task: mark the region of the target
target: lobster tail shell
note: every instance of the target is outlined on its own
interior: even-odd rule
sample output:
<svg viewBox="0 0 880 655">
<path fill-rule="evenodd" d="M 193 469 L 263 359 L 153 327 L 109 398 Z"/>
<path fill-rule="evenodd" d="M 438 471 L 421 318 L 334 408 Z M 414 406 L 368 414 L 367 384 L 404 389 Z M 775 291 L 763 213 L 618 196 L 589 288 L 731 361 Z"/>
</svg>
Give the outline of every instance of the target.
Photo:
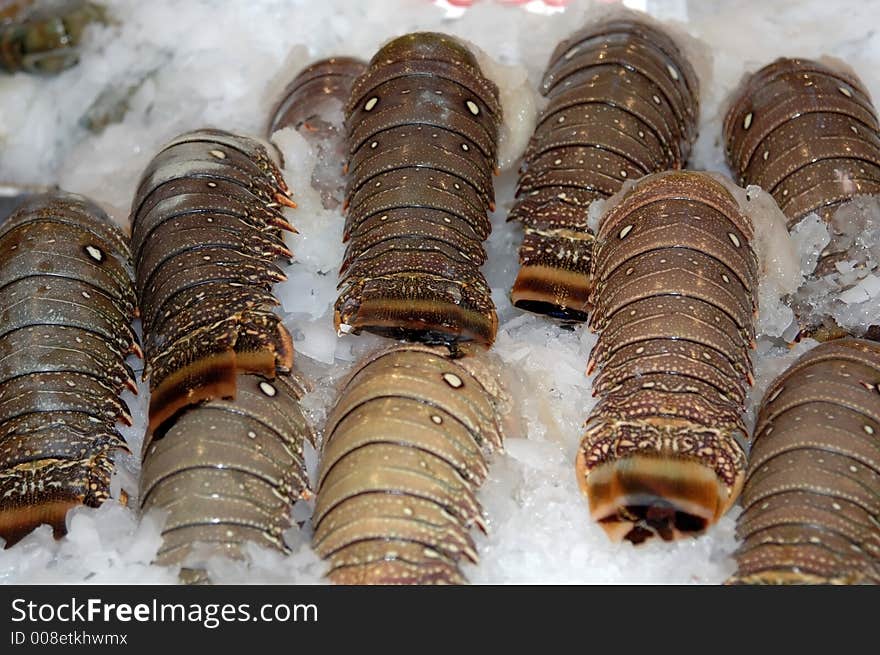
<svg viewBox="0 0 880 655">
<path fill-rule="evenodd" d="M 695 138 L 699 114 L 698 83 L 692 67 L 671 38 L 657 28 L 636 21 L 616 19 L 585 27 L 558 45 L 549 62 L 540 90 L 549 99 L 526 153 L 519 180 L 516 203 L 507 219 L 521 221 L 525 235 L 520 250 L 520 270 L 510 295 L 514 306 L 566 320 L 584 321 L 588 317 L 591 261 L 595 239 L 588 225 L 588 210 L 593 201 L 613 195 L 627 182 L 653 172 L 684 167 Z"/>
<path fill-rule="evenodd" d="M 396 39 L 381 49 L 353 85 L 346 116 L 349 145 L 346 233 L 348 245 L 334 320 L 339 333 L 368 331 L 387 336 L 437 343 L 471 341 L 491 345 L 498 327 L 490 290 L 479 268 L 485 257 L 482 242 L 491 230 L 487 213 L 493 202 L 491 179 L 495 167 L 501 110 L 496 86 L 483 76 L 472 53 L 454 38 L 434 33 L 416 33 Z"/>
<path fill-rule="evenodd" d="M 639 543 L 655 535 L 665 540 L 701 533 L 731 507 L 739 494 L 745 473 L 746 429 L 741 419 L 746 383 L 751 374 L 750 347 L 753 342 L 758 274 L 756 258 L 751 246 L 752 224 L 722 183 L 700 172 L 666 172 L 641 179 L 604 217 L 596 237 L 598 243 L 591 269 L 593 280 L 591 326 L 601 333 L 590 357 L 590 369 L 600 368 L 593 390 L 601 399 L 588 418 L 576 464 L 579 483 L 589 501 L 591 513 L 611 537 Z M 668 240 L 675 233 L 688 238 Z"/>
<path fill-rule="evenodd" d="M 136 390 L 132 371 L 125 362 L 126 355 L 141 350 L 131 326 L 136 309 L 129 254 L 125 236 L 99 207 L 83 197 L 57 192 L 30 196 L 0 226 L 0 419 L 0 535 L 9 547 L 43 522 L 52 525 L 56 535 L 64 534 L 66 510 L 79 505 L 98 506 L 109 497 L 115 454 L 129 449 L 116 427 L 119 422 L 131 425 L 132 417 L 120 395 L 124 389 Z"/>
</svg>

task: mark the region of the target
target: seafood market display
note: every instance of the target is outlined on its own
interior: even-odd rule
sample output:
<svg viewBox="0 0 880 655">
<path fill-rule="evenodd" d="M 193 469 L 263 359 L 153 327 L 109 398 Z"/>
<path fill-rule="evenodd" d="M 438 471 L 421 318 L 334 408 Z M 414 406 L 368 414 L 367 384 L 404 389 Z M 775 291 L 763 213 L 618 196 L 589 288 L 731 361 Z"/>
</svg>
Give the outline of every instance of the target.
<svg viewBox="0 0 880 655">
<path fill-rule="evenodd" d="M 626 19 L 612 19 L 580 29 L 556 47 L 542 81 L 541 92 L 549 99 L 524 157 L 517 192 L 517 201 L 507 219 L 521 221 L 525 235 L 520 250 L 520 270 L 511 293 L 512 303 L 521 308 L 569 320 L 586 321 L 594 236 L 587 223 L 589 206 L 594 200 L 609 197 L 621 189 L 624 183 L 654 172 L 684 167 L 696 137 L 699 112 L 699 89 L 695 72 L 675 42 L 662 31 L 643 22 Z"/>
<path fill-rule="evenodd" d="M 318 149 L 318 164 L 312 176 L 312 184 L 321 191 L 324 208 L 336 208 L 342 203 L 344 192 L 343 183 L 343 164 L 347 157 L 343 111 L 348 100 L 353 82 L 366 69 L 366 63 L 360 59 L 340 56 L 320 60 L 311 64 L 297 74 L 284 90 L 281 99 L 274 109 L 266 135 L 270 138 L 274 132 L 287 127 L 295 128 Z M 324 180 L 339 181 L 337 185 Z"/>
<path fill-rule="evenodd" d="M 321 465 L 317 483 L 317 503 L 313 517 L 315 551 L 329 562 L 328 578 L 340 584 L 460 584 L 466 581 L 457 563 L 461 560 L 477 562 L 477 551 L 469 529 L 475 525 L 485 530 L 485 522 L 474 492 L 487 476 L 486 454 L 501 448 L 502 428 L 499 419 L 506 401 L 496 376 L 484 354 L 473 352 L 453 360 L 445 348 L 403 344 L 382 350 L 360 362 L 341 391 L 341 395 L 326 424 Z"/>
<path fill-rule="evenodd" d="M 9 73 L 20 72 L 50 74 L 57 73 L 76 64 L 78 57 L 78 49 L 84 30 L 92 23 L 107 21 L 106 13 L 102 5 L 86 0 L 16 0 L 4 1 L 0 5 L 0 71 Z"/>
<path fill-rule="evenodd" d="M 66 510 L 79 505 L 96 507 L 108 498 L 116 455 L 129 450 L 117 426 L 133 422 L 128 407 L 119 395 L 126 389 L 137 391 L 133 373 L 125 357 L 141 352 L 132 324 L 136 305 L 127 239 L 96 204 L 84 197 L 58 192 L 30 196 L 0 226 L 0 449 L 0 535 L 9 547 L 43 522 L 52 525 L 56 535 L 64 534 Z"/>
<path fill-rule="evenodd" d="M 144 172 L 132 206 L 132 242 L 143 326 L 147 376 L 150 382 L 149 433 L 145 442 L 141 503 L 144 510 L 159 506 L 169 513 L 159 563 L 182 563 L 198 543 L 234 557 L 241 556 L 243 544 L 249 541 L 284 549 L 282 533 L 290 524 L 290 504 L 309 492 L 303 461 L 303 440 L 312 436 L 298 403 L 303 391 L 300 384 L 289 377 L 293 364 L 292 339 L 276 313 L 272 286 L 285 278 L 275 262 L 292 255 L 283 242 L 283 230 L 293 230 L 279 208 L 292 204 L 288 189 L 266 149 L 256 140 L 217 130 L 205 129 L 180 135 L 158 153 Z"/>
<path fill-rule="evenodd" d="M 880 91 L 880 8 L 868 3 L 736 3 L 653 0 L 634 12 L 631 2 L 382 2 L 382 11 L 345 1 L 235 3 L 116 0 L 0 0 L 0 584 L 438 584 L 578 583 L 879 584 L 880 562 L 880 122 L 872 100 Z M 832 14 L 840 29 L 820 29 Z"/>
<path fill-rule="evenodd" d="M 725 186 L 713 177 L 697 172 L 666 172 L 643 178 L 601 219 L 591 271 L 593 280 L 591 327 L 599 333 L 587 370 L 599 369 L 592 388 L 600 398 L 587 421 L 576 464 L 578 480 L 589 501 L 591 513 L 611 537 L 639 543 L 655 535 L 667 540 L 698 534 L 717 521 L 736 501 L 745 476 L 747 431 L 742 420 L 746 383 L 751 381 L 757 282 L 757 259 L 752 248 L 753 226 Z"/>
<path fill-rule="evenodd" d="M 346 117 L 349 152 L 345 235 L 348 245 L 341 267 L 341 291 L 335 307 L 335 323 L 339 333 L 356 333 L 365 330 L 385 336 L 407 338 L 436 343 L 468 341 L 491 345 L 497 329 L 497 318 L 488 285 L 479 268 L 485 260 L 483 241 L 492 229 L 487 213 L 494 205 L 493 177 L 501 112 L 496 85 L 483 75 L 472 52 L 454 38 L 434 33 L 416 33 L 397 38 L 381 48 L 353 86 Z"/>
<path fill-rule="evenodd" d="M 739 567 L 731 582 L 749 584 L 851 584 L 880 582 L 880 468 L 880 343 L 856 339 L 829 341 L 807 352 L 769 386 L 761 407 L 742 498 L 743 511 L 736 524 L 741 544 L 734 556 Z"/>
</svg>

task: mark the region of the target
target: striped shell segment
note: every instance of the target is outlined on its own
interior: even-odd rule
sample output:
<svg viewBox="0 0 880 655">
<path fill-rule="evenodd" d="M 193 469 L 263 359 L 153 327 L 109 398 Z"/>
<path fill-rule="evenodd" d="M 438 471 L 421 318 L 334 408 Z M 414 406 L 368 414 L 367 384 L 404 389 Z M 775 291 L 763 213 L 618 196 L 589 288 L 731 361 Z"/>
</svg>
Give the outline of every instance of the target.
<svg viewBox="0 0 880 655">
<path fill-rule="evenodd" d="M 328 418 L 317 486 L 317 502 L 313 518 L 315 551 L 329 562 L 329 579 L 340 584 L 395 584 L 462 583 L 466 582 L 457 562 L 478 560 L 470 527 L 485 528 L 481 507 L 474 494 L 487 475 L 486 454 L 501 447 L 502 435 L 501 417 L 506 401 L 493 369 L 476 351 L 453 360 L 445 349 L 406 344 L 381 351 L 361 362 L 342 389 L 338 402 Z"/>
<path fill-rule="evenodd" d="M 768 387 L 759 413 L 742 500 L 744 510 L 737 522 L 737 536 L 743 541 L 734 555 L 738 569 L 731 582 L 745 584 L 829 584 L 880 583 L 880 390 L 880 344 L 852 338 L 823 343 L 802 356 Z"/>
<path fill-rule="evenodd" d="M 434 33 L 417 33 L 397 38 L 377 52 L 367 69 L 354 83 L 346 117 L 349 151 L 345 238 L 349 244 L 341 270 L 340 295 L 335 307 L 335 324 L 340 333 L 368 331 L 382 335 L 441 343 L 468 341 L 491 344 L 498 324 L 489 287 L 479 268 L 485 259 L 483 242 L 490 232 L 488 213 L 494 202 L 492 177 L 495 167 L 501 111 L 496 86 L 483 75 L 472 53 L 454 38 Z"/>
<path fill-rule="evenodd" d="M 867 89 L 855 75 L 835 70 L 818 61 L 780 58 L 747 78 L 736 93 L 725 117 L 724 132 L 729 166 L 741 185 L 757 184 L 773 196 L 786 216 L 790 228 L 810 212 L 817 212 L 827 220 L 838 206 L 857 195 L 880 193 L 880 125 Z"/>
<path fill-rule="evenodd" d="M 96 507 L 109 497 L 115 454 L 129 450 L 116 425 L 131 425 L 132 417 L 120 394 L 126 389 L 137 391 L 133 373 L 125 360 L 130 353 L 141 354 L 132 325 L 136 306 L 127 238 L 98 206 L 83 197 L 55 192 L 28 197 L 0 226 L 0 535 L 9 546 L 42 523 L 52 524 L 56 534 L 64 534 L 66 510 L 79 505 Z"/>
<path fill-rule="evenodd" d="M 342 202 L 344 194 L 344 181 L 343 166 L 347 156 L 343 111 L 348 101 L 353 82 L 366 69 L 366 63 L 360 59 L 349 57 L 332 57 L 314 62 L 299 72 L 283 91 L 281 98 L 274 110 L 267 131 L 267 137 L 271 137 L 274 132 L 291 126 L 305 137 L 317 151 L 317 162 L 312 174 L 312 186 L 320 191 L 324 207 L 330 209 L 338 207 Z"/>
<path fill-rule="evenodd" d="M 588 418 L 576 463 L 578 481 L 589 500 L 591 513 L 612 538 L 625 538 L 637 544 L 655 535 L 667 540 L 700 533 L 715 521 L 735 502 L 744 478 L 746 429 L 741 418 L 747 381 L 751 380 L 750 348 L 753 343 L 757 285 L 757 260 L 751 246 L 753 225 L 721 182 L 699 172 L 666 172 L 645 177 L 605 214 L 596 237 L 597 246 L 591 268 L 593 279 L 591 327 L 601 333 L 591 354 L 588 372 L 600 369 L 592 385 L 600 400 Z"/>
<path fill-rule="evenodd" d="M 510 296 L 517 307 L 569 320 L 586 321 L 594 236 L 588 225 L 588 208 L 593 201 L 613 195 L 627 182 L 657 171 L 682 168 L 696 137 L 699 108 L 698 82 L 694 70 L 670 36 L 642 22 L 617 19 L 585 27 L 558 45 L 551 58 L 540 89 L 549 100 L 528 147 L 520 173 L 516 202 L 507 219 L 521 221 L 525 235 L 520 251 L 520 270 Z"/>
</svg>

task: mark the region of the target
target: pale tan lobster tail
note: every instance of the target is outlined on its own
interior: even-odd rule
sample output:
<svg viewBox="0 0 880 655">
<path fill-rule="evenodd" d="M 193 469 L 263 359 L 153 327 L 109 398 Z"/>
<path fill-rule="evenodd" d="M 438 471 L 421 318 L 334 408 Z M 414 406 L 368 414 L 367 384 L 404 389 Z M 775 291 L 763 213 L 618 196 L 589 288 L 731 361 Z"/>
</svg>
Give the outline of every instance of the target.
<svg viewBox="0 0 880 655">
<path fill-rule="evenodd" d="M 482 510 L 474 494 L 487 475 L 486 455 L 501 447 L 502 436 L 501 415 L 505 400 L 497 378 L 484 353 L 475 350 L 453 360 L 445 348 L 403 344 L 383 350 L 361 362 L 343 388 L 339 399 L 328 419 L 317 486 L 318 498 L 313 518 L 315 550 L 329 562 L 329 579 L 340 584 L 458 584 L 466 582 L 457 563 L 463 560 L 477 562 L 477 554 L 470 528 L 484 526 Z"/>
</svg>

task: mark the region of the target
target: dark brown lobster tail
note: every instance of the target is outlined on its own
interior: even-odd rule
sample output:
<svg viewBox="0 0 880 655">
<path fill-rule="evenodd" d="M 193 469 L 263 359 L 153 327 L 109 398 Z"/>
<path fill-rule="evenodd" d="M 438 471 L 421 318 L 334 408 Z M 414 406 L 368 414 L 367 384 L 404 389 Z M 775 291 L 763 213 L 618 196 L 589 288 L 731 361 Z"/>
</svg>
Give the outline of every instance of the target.
<svg viewBox="0 0 880 655">
<path fill-rule="evenodd" d="M 744 510 L 737 521 L 737 536 L 743 541 L 735 554 L 738 570 L 730 582 L 743 584 L 880 583 L 880 383 L 880 344 L 860 339 L 845 339 L 821 344 L 801 357 L 768 387 L 758 418 L 742 500 Z"/>
<path fill-rule="evenodd" d="M 465 582 L 457 562 L 478 560 L 470 527 L 484 527 L 482 511 L 474 493 L 487 474 L 485 454 L 501 447 L 502 433 L 499 408 L 505 401 L 497 379 L 482 357 L 473 352 L 453 360 L 446 349 L 407 344 L 383 350 L 360 363 L 345 385 L 327 424 L 317 487 L 318 497 L 313 519 L 315 551 L 330 562 L 329 579 L 340 584 L 456 584 Z"/>
<path fill-rule="evenodd" d="M 520 270 L 511 294 L 514 306 L 569 320 L 587 320 L 593 235 L 588 226 L 588 208 L 593 201 L 617 193 L 625 182 L 653 172 L 684 167 L 695 138 L 699 109 L 698 81 L 694 70 L 671 38 L 656 28 L 637 21 L 617 19 L 586 27 L 559 44 L 551 58 L 540 89 L 549 100 L 526 152 L 520 176 L 516 203 L 507 220 L 521 220 L 525 235 L 520 251 Z"/>
<path fill-rule="evenodd" d="M 810 212 L 817 212 L 827 220 L 839 205 L 859 194 L 880 193 L 880 129 L 876 112 L 866 89 L 855 75 L 835 70 L 822 63 L 810 60 L 780 58 L 750 76 L 736 93 L 725 117 L 724 130 L 728 164 L 741 185 L 759 185 L 773 196 L 786 216 L 790 228 Z"/>
<path fill-rule="evenodd" d="M 452 37 L 431 33 L 417 33 L 398 38 L 381 49 L 353 87 L 346 118 L 349 143 L 346 234 L 348 248 L 341 272 L 340 295 L 335 308 L 335 321 L 339 333 L 370 331 L 378 334 L 441 343 L 472 341 L 491 344 L 498 324 L 490 290 L 479 268 L 485 256 L 482 243 L 491 230 L 487 212 L 493 205 L 492 175 L 495 167 L 501 111 L 496 86 L 482 74 L 472 53 Z"/>
<path fill-rule="evenodd" d="M 292 339 L 273 310 L 278 303 L 271 293 L 272 285 L 286 278 L 274 262 L 291 254 L 283 242 L 283 229 L 292 229 L 280 211 L 279 203 L 290 204 L 287 188 L 264 147 L 254 140 L 215 130 L 202 130 L 178 136 L 152 160 L 143 175 L 132 206 L 132 241 L 144 331 L 147 369 L 151 384 L 150 427 L 153 431 L 178 411 L 201 400 L 234 396 L 238 372 L 258 373 L 266 377 L 292 370 Z"/>
<path fill-rule="evenodd" d="M 297 75 L 284 90 L 281 99 L 274 109 L 266 136 L 271 136 L 275 131 L 288 127 L 293 127 L 307 136 L 313 135 L 319 138 L 325 138 L 327 130 L 336 131 L 326 120 L 326 114 L 335 110 L 342 110 L 348 101 L 353 82 L 366 69 L 366 63 L 360 59 L 349 57 L 332 57 L 314 62 L 301 71 Z"/>
<path fill-rule="evenodd" d="M 115 453 L 129 449 L 116 427 L 119 422 L 131 425 L 129 410 L 120 395 L 124 389 L 137 390 L 126 356 L 141 351 L 131 325 L 135 314 L 135 298 L 127 239 L 99 207 L 81 196 L 56 192 L 30 197 L 0 225 L 0 535 L 9 547 L 43 522 L 52 525 L 56 534 L 64 533 L 66 510 L 78 505 L 97 506 L 108 498 Z"/>
<path fill-rule="evenodd" d="M 741 420 L 747 381 L 751 379 L 750 348 L 753 344 L 757 286 L 757 260 L 751 246 L 752 224 L 722 183 L 703 173 L 669 172 L 651 175 L 638 183 L 603 217 L 591 270 L 593 279 L 591 327 L 601 333 L 590 357 L 589 371 L 600 369 L 592 385 L 600 400 L 588 418 L 576 465 L 578 480 L 589 500 L 591 512 L 612 538 L 625 538 L 638 543 L 656 534 L 666 540 L 699 533 L 716 521 L 736 500 L 744 478 L 746 429 Z"/>
<path fill-rule="evenodd" d="M 347 157 L 343 112 L 349 98 L 353 82 L 366 68 L 366 63 L 359 59 L 348 57 L 334 57 L 314 62 L 301 71 L 285 89 L 273 113 L 267 132 L 269 137 L 278 130 L 292 126 L 309 141 L 317 152 L 311 183 L 321 194 L 324 207 L 330 209 L 338 207 L 342 202 L 344 194 L 344 163 Z"/>
<path fill-rule="evenodd" d="M 293 364 L 292 339 L 273 310 L 278 304 L 271 287 L 285 277 L 275 262 L 291 256 L 283 241 L 283 230 L 292 230 L 279 207 L 290 203 L 288 189 L 265 148 L 252 139 L 216 130 L 201 130 L 178 136 L 157 155 L 145 170 L 132 207 L 133 243 L 151 393 L 150 430 L 146 443 L 141 502 L 144 510 L 159 506 L 169 512 L 158 562 L 182 563 L 195 541 L 232 556 L 239 556 L 246 541 L 283 548 L 282 532 L 289 524 L 290 502 L 308 492 L 302 461 L 303 440 L 312 437 L 298 404 L 302 389 L 288 377 Z"/>
</svg>

